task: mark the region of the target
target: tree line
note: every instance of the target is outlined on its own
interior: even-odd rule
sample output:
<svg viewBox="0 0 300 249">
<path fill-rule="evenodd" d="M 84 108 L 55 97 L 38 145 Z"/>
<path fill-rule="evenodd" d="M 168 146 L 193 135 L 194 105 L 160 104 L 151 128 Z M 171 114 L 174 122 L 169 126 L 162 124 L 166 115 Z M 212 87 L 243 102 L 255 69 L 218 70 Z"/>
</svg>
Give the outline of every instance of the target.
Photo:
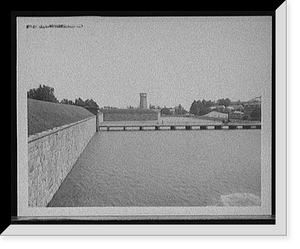
<svg viewBox="0 0 300 249">
<path fill-rule="evenodd" d="M 221 99 L 220 99 L 215 102 L 210 100 L 206 101 L 205 99 L 196 101 L 195 99 L 193 102 L 190 108 L 190 113 L 196 115 L 200 116 L 205 115 L 212 111 L 211 107 L 216 106 L 224 106 L 225 108 L 220 108 L 220 110 L 218 111 L 225 112 L 226 112 L 226 108 L 229 106 L 233 104 L 238 105 L 243 105 L 243 104 L 239 99 L 238 101 L 233 103 L 229 98 L 223 99 L 225 98 Z M 259 107 L 255 107 L 248 109 L 251 112 L 247 115 L 244 115 L 243 119 L 248 119 L 250 118 L 256 120 L 260 120 L 261 118 L 261 108 Z"/>
<path fill-rule="evenodd" d="M 161 108 L 158 104 L 157 106 L 150 104 L 149 107 L 149 109 L 159 109 L 161 110 L 161 114 L 166 115 L 176 115 L 180 116 L 181 115 L 185 115 L 187 112 L 181 104 L 178 104 L 180 105 L 173 107 L 175 108 L 167 108 L 166 106 L 162 107 Z"/>
<path fill-rule="evenodd" d="M 193 102 L 190 108 L 190 113 L 196 115 L 204 115 L 210 112 L 211 111 L 211 107 L 216 106 L 224 106 L 225 108 L 233 104 L 233 103 L 229 98 L 223 98 L 221 99 L 216 100 L 218 101 L 204 100 L 206 99 L 196 101 L 195 99 Z M 238 101 L 234 103 L 234 104 L 238 105 L 242 105 L 242 103 L 239 99 Z"/>
<path fill-rule="evenodd" d="M 204 115 L 210 112 L 211 111 L 210 107 L 217 106 L 222 106 L 227 107 L 232 104 L 232 101 L 228 98 L 224 98 L 220 99 L 216 100 L 218 101 L 204 100 L 206 99 L 195 101 L 197 100 L 194 100 L 190 107 L 189 111 L 191 114 L 198 115 Z M 171 112 L 171 109 L 175 109 L 175 116 L 176 115 L 185 115 L 187 112 L 181 104 L 172 108 L 163 107 L 157 106 L 150 104 L 148 109 L 161 109 L 161 113 L 167 115 L 173 115 L 174 113 Z M 238 104 L 243 104 L 242 103 L 239 99 L 235 104 L 240 105 Z"/>
<path fill-rule="evenodd" d="M 59 102 L 55 95 L 54 94 L 54 88 L 47 86 L 43 85 L 39 85 L 39 87 L 37 88 L 30 89 L 27 93 L 27 98 L 50 102 L 59 103 L 63 104 L 74 105 L 83 107 L 93 113 L 96 114 L 99 108 L 98 104 L 92 99 L 88 99 L 84 100 L 79 97 L 73 101 L 65 98 Z"/>
</svg>

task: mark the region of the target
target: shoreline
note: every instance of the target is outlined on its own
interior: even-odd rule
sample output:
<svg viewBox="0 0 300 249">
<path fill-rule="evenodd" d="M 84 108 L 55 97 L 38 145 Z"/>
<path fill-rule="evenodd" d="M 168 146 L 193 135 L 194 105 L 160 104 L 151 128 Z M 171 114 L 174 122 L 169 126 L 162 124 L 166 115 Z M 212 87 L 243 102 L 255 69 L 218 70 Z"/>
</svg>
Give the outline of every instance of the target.
<svg viewBox="0 0 300 249">
<path fill-rule="evenodd" d="M 249 121 L 244 122 L 244 120 L 234 120 L 231 122 L 227 123 L 223 123 L 222 120 L 216 120 L 200 118 L 182 117 L 161 117 L 160 119 L 156 120 L 134 121 L 104 121 L 100 123 L 100 126 L 148 126 L 146 125 L 153 126 L 157 125 L 162 126 L 166 125 L 169 126 L 191 125 L 189 126 L 198 125 L 208 125 L 206 126 L 213 125 L 246 125 L 261 125 L 261 121 Z"/>
</svg>

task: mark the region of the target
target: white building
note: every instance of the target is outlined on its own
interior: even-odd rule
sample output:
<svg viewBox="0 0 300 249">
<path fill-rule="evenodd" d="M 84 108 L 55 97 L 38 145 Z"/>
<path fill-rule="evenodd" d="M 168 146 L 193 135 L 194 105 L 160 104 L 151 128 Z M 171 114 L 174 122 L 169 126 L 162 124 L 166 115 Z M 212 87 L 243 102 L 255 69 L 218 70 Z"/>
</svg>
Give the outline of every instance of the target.
<svg viewBox="0 0 300 249">
<path fill-rule="evenodd" d="M 209 113 L 203 116 L 214 118 L 227 119 L 228 119 L 228 115 L 227 113 L 223 113 L 215 111 L 213 111 Z"/>
</svg>

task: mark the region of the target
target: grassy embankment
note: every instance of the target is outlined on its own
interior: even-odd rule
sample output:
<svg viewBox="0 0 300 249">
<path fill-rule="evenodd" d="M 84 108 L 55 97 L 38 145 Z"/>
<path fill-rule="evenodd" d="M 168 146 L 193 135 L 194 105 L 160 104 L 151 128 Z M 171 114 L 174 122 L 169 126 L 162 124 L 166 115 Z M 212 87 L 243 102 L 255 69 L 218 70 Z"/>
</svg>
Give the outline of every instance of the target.
<svg viewBox="0 0 300 249">
<path fill-rule="evenodd" d="M 83 107 L 76 106 L 56 103 L 41 101 L 32 99 L 28 99 L 27 103 L 28 117 L 28 136 L 45 131 L 68 124 L 76 122 L 85 119 L 94 115 Z"/>
</svg>

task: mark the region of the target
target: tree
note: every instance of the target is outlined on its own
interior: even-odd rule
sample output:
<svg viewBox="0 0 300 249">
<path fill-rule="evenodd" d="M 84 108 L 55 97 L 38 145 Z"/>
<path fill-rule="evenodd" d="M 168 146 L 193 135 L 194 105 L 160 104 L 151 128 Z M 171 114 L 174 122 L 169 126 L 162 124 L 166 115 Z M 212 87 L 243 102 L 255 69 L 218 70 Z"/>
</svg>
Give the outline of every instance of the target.
<svg viewBox="0 0 300 249">
<path fill-rule="evenodd" d="M 195 115 L 201 115 L 203 109 L 203 105 L 201 100 L 199 100 L 195 103 L 197 103 L 197 114 Z"/>
<path fill-rule="evenodd" d="M 54 88 L 48 86 L 42 85 L 44 86 L 39 85 L 39 87 L 35 89 L 30 89 L 27 93 L 27 98 L 28 98 L 45 101 L 49 102 L 53 102 L 58 103 L 58 101 L 54 94 Z"/>
<path fill-rule="evenodd" d="M 75 99 L 75 105 L 80 106 L 85 106 L 85 102 L 79 97 L 78 99 Z"/>
<path fill-rule="evenodd" d="M 190 108 L 190 113 L 196 115 L 198 115 L 198 106 L 196 100 L 194 100 Z"/>
<path fill-rule="evenodd" d="M 231 100 L 229 98 L 223 99 L 225 98 L 217 100 L 217 104 L 220 105 L 222 105 L 226 107 L 230 105 L 231 105 Z"/>
<path fill-rule="evenodd" d="M 150 102 L 149 109 L 155 109 L 155 106 L 153 104 L 152 106 Z"/>
<path fill-rule="evenodd" d="M 210 112 L 211 110 L 212 109 L 208 108 L 212 106 L 212 102 L 210 100 L 208 101 L 207 101 L 204 99 L 203 99 L 200 105 L 199 110 L 199 115 L 204 115 Z"/>
<path fill-rule="evenodd" d="M 92 99 L 88 99 L 84 101 L 84 106 L 92 107 L 97 108 L 99 108 L 98 104 Z"/>
<path fill-rule="evenodd" d="M 99 107 L 97 103 L 92 99 L 88 99 L 84 101 L 80 98 L 78 98 L 77 101 L 77 105 L 80 106 L 84 107 L 86 109 L 96 115 L 98 113 Z M 76 105 L 76 101 L 75 99 L 75 103 Z"/>
<path fill-rule="evenodd" d="M 61 100 L 62 101 L 59 103 L 64 104 L 74 105 L 74 102 L 71 100 L 70 100 L 63 98 L 65 99 Z"/>
<path fill-rule="evenodd" d="M 236 103 L 237 105 L 241 105 L 242 103 L 239 99 Z"/>
<path fill-rule="evenodd" d="M 231 105 L 231 100 L 228 98 L 227 97 L 224 101 L 224 106 L 226 107 Z"/>
<path fill-rule="evenodd" d="M 63 101 L 62 99 L 60 103 L 63 104 L 68 104 L 68 100 L 67 99 L 63 99 Z"/>
<path fill-rule="evenodd" d="M 255 120 L 261 120 L 261 108 L 259 107 L 258 107 L 254 108 L 254 110 L 250 113 L 250 117 Z"/>
<path fill-rule="evenodd" d="M 206 107 L 208 108 L 214 106 L 214 102 L 213 102 L 210 100 L 206 102 Z"/>
<path fill-rule="evenodd" d="M 70 101 L 73 102 L 72 100 L 64 99 L 61 100 L 63 101 L 60 101 L 61 104 L 70 105 Z"/>
<path fill-rule="evenodd" d="M 214 106 L 215 104 L 216 103 L 210 100 L 206 101 L 204 98 L 201 102 L 201 100 L 195 101 L 195 99 L 190 108 L 190 113 L 196 115 L 204 115 L 212 111 L 210 107 Z M 224 102 L 224 98 L 223 100 L 218 100 L 218 102 L 222 104 Z"/>
<path fill-rule="evenodd" d="M 179 104 L 178 107 L 175 107 L 175 115 L 184 115 L 186 112 L 187 111 L 183 108 L 181 104 Z"/>
<path fill-rule="evenodd" d="M 167 107 L 161 109 L 161 114 L 164 115 L 172 115 L 172 111 L 171 113 L 170 108 L 165 108 Z"/>
</svg>

